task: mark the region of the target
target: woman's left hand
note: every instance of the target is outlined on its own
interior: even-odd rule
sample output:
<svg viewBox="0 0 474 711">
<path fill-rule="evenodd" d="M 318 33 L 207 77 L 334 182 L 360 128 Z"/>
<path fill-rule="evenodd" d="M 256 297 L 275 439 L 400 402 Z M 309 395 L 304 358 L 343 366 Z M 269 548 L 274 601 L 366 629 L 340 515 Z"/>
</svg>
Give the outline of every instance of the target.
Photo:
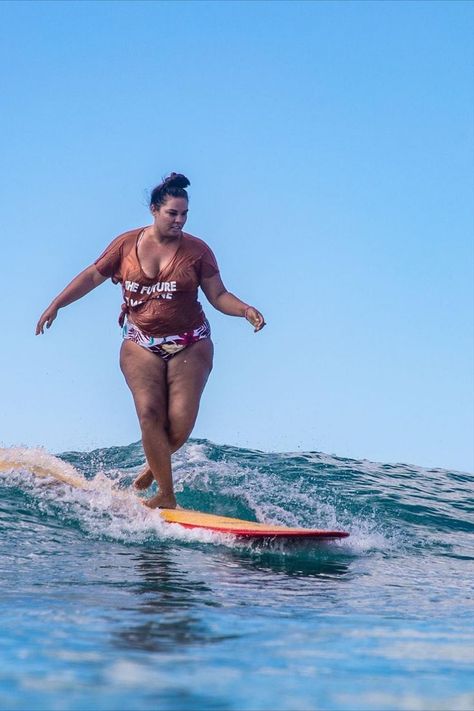
<svg viewBox="0 0 474 711">
<path fill-rule="evenodd" d="M 263 315 L 255 308 L 251 306 L 246 308 L 244 316 L 245 316 L 246 320 L 254 326 L 254 332 L 260 331 L 266 324 Z"/>
</svg>

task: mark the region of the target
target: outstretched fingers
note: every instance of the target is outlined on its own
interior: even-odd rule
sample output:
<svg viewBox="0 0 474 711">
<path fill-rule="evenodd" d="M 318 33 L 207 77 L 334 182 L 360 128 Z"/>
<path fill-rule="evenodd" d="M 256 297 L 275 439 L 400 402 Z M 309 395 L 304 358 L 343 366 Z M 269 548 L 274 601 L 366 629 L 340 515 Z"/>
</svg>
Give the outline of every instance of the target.
<svg viewBox="0 0 474 711">
<path fill-rule="evenodd" d="M 39 320 L 36 327 L 35 335 L 43 334 L 45 325 L 48 330 L 57 316 L 57 309 L 48 308 L 42 315 Z"/>
</svg>

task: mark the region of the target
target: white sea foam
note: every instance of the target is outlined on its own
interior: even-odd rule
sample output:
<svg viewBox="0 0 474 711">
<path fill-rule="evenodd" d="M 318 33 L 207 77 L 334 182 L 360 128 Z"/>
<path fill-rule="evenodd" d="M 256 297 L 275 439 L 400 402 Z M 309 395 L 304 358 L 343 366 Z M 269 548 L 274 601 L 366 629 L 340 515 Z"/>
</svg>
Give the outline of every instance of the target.
<svg viewBox="0 0 474 711">
<path fill-rule="evenodd" d="M 51 512 L 55 509 L 67 510 L 69 518 L 75 519 L 83 530 L 91 534 L 128 542 L 141 542 L 152 538 L 228 545 L 232 538 L 224 534 L 195 529 L 186 529 L 177 524 L 166 523 L 157 511 L 146 508 L 133 491 L 119 489 L 117 485 L 123 478 L 123 473 L 118 470 L 99 471 L 92 480 L 88 480 L 69 464 L 42 449 L 14 448 L 0 450 L 0 462 L 9 465 L 2 473 L 4 483 L 20 488 L 36 498 L 38 511 Z M 84 488 L 77 488 L 61 481 L 61 476 L 79 480 Z M 34 470 L 40 467 L 51 475 L 38 477 Z"/>
<path fill-rule="evenodd" d="M 6 464 L 11 464 L 12 471 L 20 471 L 22 467 L 27 470 L 34 466 L 38 466 L 51 471 L 52 475 L 59 474 L 64 474 L 68 476 L 81 476 L 70 464 L 49 453 L 43 448 L 12 447 L 0 449 L 0 463 Z"/>
<path fill-rule="evenodd" d="M 39 511 L 60 510 L 89 534 L 134 543 L 139 543 L 152 540 L 208 543 L 241 547 L 247 544 L 232 536 L 165 523 L 157 512 L 143 506 L 134 492 L 129 488 L 131 469 L 101 468 L 92 479 L 87 479 L 68 463 L 41 449 L 9 448 L 0 451 L 0 462 L 12 464 L 8 474 L 12 484 L 28 490 L 37 498 Z M 189 490 L 219 497 L 217 503 L 225 506 L 227 515 L 240 515 L 231 511 L 232 502 L 251 511 L 257 521 L 290 526 L 349 530 L 352 536 L 334 544 L 347 554 L 360 554 L 372 550 L 388 550 L 399 544 L 397 537 L 382 530 L 380 522 L 370 517 L 357 517 L 326 498 L 319 498 L 317 486 L 308 487 L 304 477 L 285 478 L 278 469 L 285 457 L 277 459 L 274 470 L 237 462 L 232 459 L 213 461 L 207 456 L 208 445 L 200 443 L 189 443 L 174 458 L 174 468 L 177 493 Z M 71 477 L 81 480 L 81 489 L 61 484 L 52 488 L 51 484 L 61 477 Z M 36 477 L 32 471 L 38 466 L 52 473 L 50 479 Z"/>
<path fill-rule="evenodd" d="M 386 551 L 399 548 L 404 539 L 399 530 L 387 531 L 372 512 L 365 516 L 354 516 L 353 512 L 343 509 L 331 501 L 318 498 L 319 494 L 316 485 L 305 491 L 306 481 L 302 476 L 290 481 L 280 476 L 278 465 L 294 455 L 278 455 L 275 471 L 262 470 L 257 466 L 243 465 L 233 460 L 212 461 L 206 455 L 208 447 L 204 444 L 191 443 L 181 450 L 176 471 L 177 490 L 182 491 L 184 487 L 211 492 L 218 491 L 219 495 L 245 503 L 255 516 L 256 520 L 276 524 L 298 527 L 324 528 L 334 530 L 348 530 L 351 537 L 331 543 L 348 554 L 362 554 L 368 551 L 379 550 Z M 334 462 L 334 458 L 327 457 L 328 461 Z"/>
</svg>

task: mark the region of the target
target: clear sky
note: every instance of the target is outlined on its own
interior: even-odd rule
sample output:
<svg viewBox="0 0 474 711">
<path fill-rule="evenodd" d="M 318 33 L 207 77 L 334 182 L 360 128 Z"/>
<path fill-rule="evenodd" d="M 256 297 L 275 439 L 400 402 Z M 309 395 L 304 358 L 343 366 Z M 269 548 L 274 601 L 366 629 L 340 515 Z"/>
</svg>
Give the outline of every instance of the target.
<svg viewBox="0 0 474 711">
<path fill-rule="evenodd" d="M 256 336 L 242 319 L 221 316 L 203 301 L 213 329 L 217 357 L 194 434 L 221 443 L 278 451 L 317 450 L 349 457 L 472 470 L 473 463 L 473 3 L 466 2 L 79 2 L 0 2 L 1 68 L 0 117 L 3 335 L 0 356 L 1 376 L 0 443 L 42 445 L 52 451 L 127 444 L 140 438 L 131 398 L 118 367 L 120 290 L 109 282 L 62 312 L 46 336 L 33 336 L 37 319 L 50 300 L 120 232 L 150 223 L 145 193 L 171 171 L 183 172 L 191 179 L 188 231 L 206 240 L 216 253 L 227 288 L 262 311 L 269 325 Z"/>
</svg>

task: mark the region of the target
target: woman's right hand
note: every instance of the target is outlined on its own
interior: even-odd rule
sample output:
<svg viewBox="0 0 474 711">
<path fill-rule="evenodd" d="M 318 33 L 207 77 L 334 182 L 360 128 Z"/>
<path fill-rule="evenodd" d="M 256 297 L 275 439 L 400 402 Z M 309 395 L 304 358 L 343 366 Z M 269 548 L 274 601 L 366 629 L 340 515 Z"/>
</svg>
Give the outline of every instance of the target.
<svg viewBox="0 0 474 711">
<path fill-rule="evenodd" d="M 58 308 L 52 305 L 50 305 L 43 313 L 40 318 L 36 327 L 35 335 L 43 334 L 45 325 L 49 329 L 55 319 L 57 318 Z"/>
<path fill-rule="evenodd" d="M 94 264 L 92 264 L 75 277 L 57 297 L 52 302 L 39 319 L 36 329 L 36 335 L 43 334 L 45 324 L 48 329 L 55 319 L 58 311 L 60 307 L 65 307 L 81 298 L 108 279 L 100 273 Z"/>
</svg>

